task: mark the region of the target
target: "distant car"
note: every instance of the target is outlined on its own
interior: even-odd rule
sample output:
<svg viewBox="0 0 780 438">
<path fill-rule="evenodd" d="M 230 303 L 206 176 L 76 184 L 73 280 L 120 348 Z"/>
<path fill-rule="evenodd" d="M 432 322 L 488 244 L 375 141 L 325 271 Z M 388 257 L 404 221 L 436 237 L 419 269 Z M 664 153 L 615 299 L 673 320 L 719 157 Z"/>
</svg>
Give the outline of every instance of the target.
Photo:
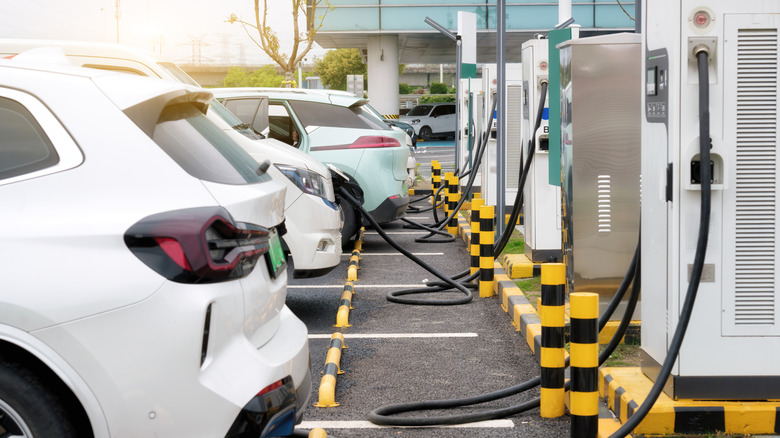
<svg viewBox="0 0 780 438">
<path fill-rule="evenodd" d="M 454 103 L 431 103 L 419 105 L 413 108 L 405 115 L 399 117 L 399 121 L 408 123 L 413 126 L 417 135 L 418 139 L 426 141 L 436 137 L 445 137 L 454 136 L 456 123 L 455 116 L 455 110 L 456 108 Z"/>
<path fill-rule="evenodd" d="M 210 89 L 220 101 L 240 119 L 256 131 L 298 148 L 326 164 L 332 164 L 358 183 L 364 194 L 364 207 L 378 223 L 387 223 L 403 216 L 409 203 L 409 175 L 408 170 L 411 140 L 407 145 L 408 136 L 402 131 L 387 126 L 382 119 L 366 108 L 367 100 L 339 93 L 331 93 L 319 90 L 230 88 Z M 361 219 L 347 202 L 340 202 L 345 224 L 342 233 L 342 240 L 354 237 L 359 229 Z"/>
<path fill-rule="evenodd" d="M 0 215 L 0 261 L 3 267 L 0 300 L 0 430 L 3 436 L 36 437 L 78 437 L 287 436 L 307 405 L 311 390 L 307 327 L 285 306 L 287 274 L 279 236 L 284 233 L 284 185 L 271 179 L 242 148 L 204 116 L 212 95 L 203 89 L 176 83 L 76 67 L 31 65 L 19 60 L 0 60 L 0 194 L 4 214 Z"/>
<path fill-rule="evenodd" d="M 253 142 L 239 135 L 235 140 L 243 147 L 260 163 L 268 159 L 275 165 L 267 170 L 271 177 L 287 185 L 285 204 L 286 223 L 290 232 L 283 237 L 283 243 L 294 261 L 293 277 L 300 278 L 318 276 L 326 274 L 338 265 L 341 259 L 341 228 L 343 224 L 335 200 L 335 195 L 330 172 L 322 163 L 297 150 L 289 148 L 276 140 L 255 136 Z M 52 62 L 53 56 L 48 50 L 54 50 L 54 56 L 64 54 L 67 61 L 73 65 L 163 79 L 197 86 L 196 82 L 177 66 L 163 57 L 138 49 L 114 44 L 87 42 L 11 39 L 0 39 L 0 57 L 24 53 L 24 57 L 36 59 L 42 62 Z M 212 100 L 206 117 L 224 128 L 225 122 L 239 131 L 241 122 L 220 104 Z M 318 221 L 311 221 L 310 217 L 318 217 Z"/>
</svg>

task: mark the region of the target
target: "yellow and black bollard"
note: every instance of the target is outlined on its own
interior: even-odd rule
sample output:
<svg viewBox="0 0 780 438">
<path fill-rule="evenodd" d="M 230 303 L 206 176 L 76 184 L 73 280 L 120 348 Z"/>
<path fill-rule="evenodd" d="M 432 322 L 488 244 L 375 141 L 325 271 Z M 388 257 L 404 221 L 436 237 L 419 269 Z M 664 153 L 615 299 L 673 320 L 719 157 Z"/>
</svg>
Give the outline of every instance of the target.
<svg viewBox="0 0 780 438">
<path fill-rule="evenodd" d="M 598 412 L 599 408 L 598 387 L 598 323 L 599 313 L 598 294 L 594 293 L 579 292 L 570 294 L 570 325 L 571 329 L 570 348 L 570 363 L 571 383 L 570 398 L 571 438 L 596 438 L 598 433 Z"/>
<path fill-rule="evenodd" d="M 340 405 L 335 400 L 335 391 L 337 375 L 344 373 L 340 368 L 341 349 L 346 348 L 343 334 L 336 332 L 331 337 L 331 343 L 327 354 L 325 366 L 319 389 L 319 397 L 318 402 L 313 405 L 316 407 L 335 407 Z"/>
<path fill-rule="evenodd" d="M 479 267 L 480 271 L 479 280 L 479 293 L 480 297 L 491 297 L 494 293 L 494 258 L 493 254 L 494 236 L 494 206 L 483 206 L 480 208 L 479 239 Z"/>
<path fill-rule="evenodd" d="M 471 202 L 470 221 L 471 242 L 470 249 L 471 262 L 470 267 L 470 274 L 474 274 L 479 270 L 480 262 L 480 208 L 484 205 L 484 201 L 480 198 L 473 198 Z"/>
<path fill-rule="evenodd" d="M 344 288 L 339 308 L 337 314 L 337 323 L 333 326 L 338 328 L 351 327 L 349 323 L 349 316 L 350 310 L 353 310 L 352 303 L 352 299 L 354 292 L 354 286 L 352 282 L 346 282 Z"/>
<path fill-rule="evenodd" d="M 565 414 L 564 395 L 565 352 L 564 348 L 565 332 L 565 266 L 561 263 L 546 263 L 541 266 L 541 309 L 540 313 L 542 326 L 541 347 L 541 397 L 540 406 L 541 416 L 545 418 L 556 418 Z"/>
<path fill-rule="evenodd" d="M 436 194 L 442 183 L 441 172 L 441 165 L 439 161 L 435 160 L 431 161 L 432 187 L 433 194 L 431 202 L 435 209 L 437 203 Z"/>
<path fill-rule="evenodd" d="M 453 174 L 449 174 L 448 183 L 449 191 L 448 204 L 448 216 L 453 214 L 456 209 L 460 197 L 459 188 L 459 178 Z M 458 236 L 458 221 L 457 214 L 454 214 L 447 224 L 447 232 L 454 236 Z"/>
<path fill-rule="evenodd" d="M 449 216 L 449 210 L 450 188 L 450 180 L 453 174 L 450 172 L 446 172 L 444 176 L 443 183 L 444 188 L 443 189 L 443 201 L 442 206 L 444 211 L 445 217 Z"/>
</svg>

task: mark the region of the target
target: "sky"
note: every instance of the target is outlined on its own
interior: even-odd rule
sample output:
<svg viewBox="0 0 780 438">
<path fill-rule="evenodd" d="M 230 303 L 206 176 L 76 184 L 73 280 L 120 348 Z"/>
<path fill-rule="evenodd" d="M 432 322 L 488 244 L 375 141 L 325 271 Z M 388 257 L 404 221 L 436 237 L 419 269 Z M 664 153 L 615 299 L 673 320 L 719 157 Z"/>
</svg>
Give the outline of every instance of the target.
<svg viewBox="0 0 780 438">
<path fill-rule="evenodd" d="M 197 62 L 236 65 L 253 65 L 273 63 L 248 36 L 239 24 L 230 24 L 225 21 L 232 13 L 249 22 L 254 23 L 254 0 L 0 0 L 0 38 L 33 38 L 88 41 L 117 42 L 117 29 L 116 6 L 119 2 L 118 43 L 160 53 L 175 62 L 184 63 Z M 290 53 L 292 46 L 292 27 L 291 4 L 289 0 L 269 0 L 268 21 L 279 35 L 283 51 Z M 325 50 L 316 45 L 307 57 L 307 63 L 313 63 L 315 57 L 324 56 Z"/>
</svg>

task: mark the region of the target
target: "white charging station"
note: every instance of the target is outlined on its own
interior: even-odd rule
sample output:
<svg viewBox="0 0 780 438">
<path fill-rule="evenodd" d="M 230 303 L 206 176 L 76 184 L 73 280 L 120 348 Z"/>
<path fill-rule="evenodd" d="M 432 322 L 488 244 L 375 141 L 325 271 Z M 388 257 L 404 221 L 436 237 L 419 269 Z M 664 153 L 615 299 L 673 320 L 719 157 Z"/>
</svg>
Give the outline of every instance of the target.
<svg viewBox="0 0 780 438">
<path fill-rule="evenodd" d="M 459 149 L 459 153 L 460 161 L 457 166 L 462 173 L 471 169 L 473 165 L 476 151 L 477 141 L 483 130 L 482 117 L 480 111 L 484 98 L 482 88 L 482 80 L 474 78 L 463 78 L 458 90 L 457 101 L 457 105 L 459 105 L 460 135 L 456 135 L 456 145 Z M 465 186 L 467 182 L 468 178 L 461 179 L 461 186 Z"/>
<path fill-rule="evenodd" d="M 523 109 L 522 102 L 523 97 L 522 86 L 522 65 L 518 63 L 507 63 L 505 67 L 506 75 L 506 97 L 507 107 L 505 171 L 505 203 L 513 204 L 517 191 L 522 151 L 522 113 Z M 487 127 L 488 121 L 492 119 L 488 141 L 480 169 L 480 176 L 482 197 L 487 205 L 496 206 L 497 192 L 497 158 L 496 154 L 497 140 L 497 123 L 495 115 L 490 114 L 493 102 L 496 98 L 497 82 L 497 72 L 495 64 L 485 64 L 482 70 L 482 89 L 485 90 L 484 105 L 481 111 L 482 125 Z"/>
<path fill-rule="evenodd" d="M 680 317 L 696 249 L 700 206 L 700 185 L 697 179 L 699 140 L 699 99 L 697 66 L 693 49 L 703 44 L 709 51 L 709 84 L 711 129 L 712 207 L 709 240 L 701 282 L 688 329 L 665 390 L 672 398 L 732 400 L 759 399 L 780 399 L 780 308 L 777 291 L 780 257 L 777 249 L 778 201 L 777 157 L 780 2 L 756 0 L 688 0 L 669 2 L 643 1 L 643 49 L 641 226 L 642 230 L 642 371 L 655 381 Z"/>
<path fill-rule="evenodd" d="M 533 261 L 562 261 L 561 200 L 561 187 L 549 185 L 548 170 L 548 153 L 549 149 L 548 134 L 548 104 L 546 95 L 542 121 L 538 130 L 532 132 L 536 119 L 541 96 L 542 82 L 548 80 L 548 40 L 536 38 L 525 42 L 522 47 L 523 85 L 523 116 L 522 145 L 526 149 L 530 139 L 535 149 L 524 189 L 524 232 L 526 256 Z"/>
</svg>

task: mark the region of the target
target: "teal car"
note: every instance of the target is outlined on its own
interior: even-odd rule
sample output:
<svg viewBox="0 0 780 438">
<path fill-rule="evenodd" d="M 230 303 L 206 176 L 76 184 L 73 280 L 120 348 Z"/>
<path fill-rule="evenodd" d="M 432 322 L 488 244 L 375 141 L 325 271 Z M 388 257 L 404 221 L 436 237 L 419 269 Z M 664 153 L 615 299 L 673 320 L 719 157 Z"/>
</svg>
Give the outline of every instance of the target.
<svg viewBox="0 0 780 438">
<path fill-rule="evenodd" d="M 295 89 L 221 88 L 210 89 L 219 100 L 245 124 L 256 132 L 281 141 L 299 149 L 326 164 L 332 164 L 356 182 L 363 191 L 364 201 L 363 206 L 378 223 L 390 222 L 403 217 L 409 203 L 408 169 L 411 141 L 403 131 L 391 128 L 367 106 L 368 100 L 348 95 Z M 360 215 L 352 207 L 337 196 L 345 224 L 342 233 L 343 244 L 355 236 L 361 225 Z"/>
</svg>

